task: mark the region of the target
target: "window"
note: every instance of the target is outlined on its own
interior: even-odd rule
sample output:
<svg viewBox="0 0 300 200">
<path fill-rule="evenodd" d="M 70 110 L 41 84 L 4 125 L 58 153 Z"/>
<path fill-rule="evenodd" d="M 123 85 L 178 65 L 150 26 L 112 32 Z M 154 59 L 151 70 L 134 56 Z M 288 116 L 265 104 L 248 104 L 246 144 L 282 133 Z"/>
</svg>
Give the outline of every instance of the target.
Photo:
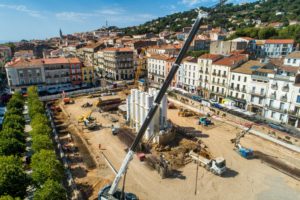
<svg viewBox="0 0 300 200">
<path fill-rule="evenodd" d="M 262 104 L 262 100 L 264 99 L 260 98 L 259 99 L 259 104 Z"/>
<path fill-rule="evenodd" d="M 247 77 L 244 77 L 244 82 L 247 82 Z"/>
<path fill-rule="evenodd" d="M 262 87 L 261 89 L 261 93 L 263 96 L 264 92 L 264 89 Z"/>
<path fill-rule="evenodd" d="M 268 105 L 273 106 L 274 100 L 270 100 L 270 104 Z"/>
<path fill-rule="evenodd" d="M 235 75 L 232 75 L 232 80 L 236 79 L 235 78 Z"/>
<path fill-rule="evenodd" d="M 272 112 L 271 115 L 272 118 L 274 118 L 275 112 Z"/>
<path fill-rule="evenodd" d="M 240 81 L 241 77 L 239 75 L 238 77 L 238 81 Z"/>
<path fill-rule="evenodd" d="M 294 59 L 293 62 L 293 64 L 296 64 L 296 59 Z"/>
<path fill-rule="evenodd" d="M 290 63 L 290 59 L 291 61 L 290 57 L 287 62 Z"/>
<path fill-rule="evenodd" d="M 234 83 L 231 83 L 231 87 L 233 90 L 234 86 Z"/>
<path fill-rule="evenodd" d="M 230 95 L 231 96 L 233 96 L 233 92 L 231 90 Z"/>
<path fill-rule="evenodd" d="M 284 103 L 280 103 L 280 109 L 283 110 L 284 108 Z"/>
<path fill-rule="evenodd" d="M 296 102 L 299 103 L 300 103 L 300 95 L 298 95 L 297 98 Z"/>
<path fill-rule="evenodd" d="M 283 120 L 284 115 L 282 114 L 280 114 L 280 120 Z"/>
<path fill-rule="evenodd" d="M 251 102 L 254 102 L 254 96 L 251 96 Z"/>
<path fill-rule="evenodd" d="M 245 99 L 245 95 L 243 93 L 241 96 L 242 99 Z"/>
</svg>

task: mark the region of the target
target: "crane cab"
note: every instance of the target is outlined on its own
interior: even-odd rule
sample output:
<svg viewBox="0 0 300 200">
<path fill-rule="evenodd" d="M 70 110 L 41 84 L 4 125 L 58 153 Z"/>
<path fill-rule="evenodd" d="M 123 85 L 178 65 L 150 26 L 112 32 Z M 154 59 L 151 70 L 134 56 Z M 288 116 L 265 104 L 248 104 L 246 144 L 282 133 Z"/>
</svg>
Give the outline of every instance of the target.
<svg viewBox="0 0 300 200">
<path fill-rule="evenodd" d="M 122 198 L 122 192 L 119 190 L 118 190 L 112 195 L 111 195 L 108 193 L 111 186 L 112 185 L 107 185 L 109 186 L 105 186 L 102 190 L 99 191 L 98 196 L 98 200 L 138 200 L 138 198 L 135 194 L 131 193 L 126 193 L 126 192 L 124 193 L 125 197 Z"/>
</svg>

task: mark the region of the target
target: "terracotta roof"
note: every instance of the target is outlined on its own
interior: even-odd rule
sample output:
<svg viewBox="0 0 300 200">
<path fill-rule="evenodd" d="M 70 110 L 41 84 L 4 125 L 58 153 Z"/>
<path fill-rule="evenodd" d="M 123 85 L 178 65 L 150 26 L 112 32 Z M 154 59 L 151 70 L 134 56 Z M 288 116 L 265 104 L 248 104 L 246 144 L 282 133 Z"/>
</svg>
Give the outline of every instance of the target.
<svg viewBox="0 0 300 200">
<path fill-rule="evenodd" d="M 232 70 L 232 72 L 239 73 L 248 74 L 252 74 L 252 72 L 257 70 L 264 66 L 266 64 L 259 62 L 261 61 L 255 60 L 250 60 L 248 61 L 240 66 L 241 67 L 238 67 Z"/>
<path fill-rule="evenodd" d="M 296 42 L 292 39 L 269 39 L 265 41 L 265 44 L 292 44 Z"/>
<path fill-rule="evenodd" d="M 297 73 L 299 69 L 299 67 L 287 66 L 282 66 L 278 68 L 282 69 L 284 71 L 293 73 Z"/>
<path fill-rule="evenodd" d="M 75 64 L 80 63 L 80 60 L 77 58 L 50 58 L 46 59 L 43 59 L 45 65 L 46 64 L 70 64 L 68 63 Z"/>
<path fill-rule="evenodd" d="M 286 56 L 286 58 L 300 59 L 300 51 L 295 51 L 291 53 Z"/>
<path fill-rule="evenodd" d="M 7 69 L 8 68 L 12 67 L 21 68 L 30 68 L 41 67 L 43 64 L 43 59 L 30 59 L 18 58 L 6 64 Z"/>
<path fill-rule="evenodd" d="M 214 54 L 205 54 L 203 55 L 202 55 L 198 58 L 205 59 L 209 59 L 214 61 L 223 57 L 222 55 Z"/>
<path fill-rule="evenodd" d="M 155 55 L 151 55 L 149 58 L 151 59 L 164 60 L 166 61 L 173 58 L 165 55 L 157 54 L 153 54 Z"/>
<path fill-rule="evenodd" d="M 231 55 L 233 56 L 223 58 L 214 62 L 213 64 L 216 65 L 220 65 L 224 66 L 233 67 L 238 63 L 242 63 L 240 62 L 245 61 L 247 60 L 247 56 L 246 55 L 242 55 L 241 54 L 237 55 Z"/>
<path fill-rule="evenodd" d="M 105 51 L 110 51 L 125 52 L 132 52 L 132 49 L 128 48 L 106 48 L 102 50 Z"/>
<path fill-rule="evenodd" d="M 197 58 L 189 56 L 190 57 L 186 57 L 184 60 L 185 62 L 196 63 L 197 63 Z"/>
</svg>

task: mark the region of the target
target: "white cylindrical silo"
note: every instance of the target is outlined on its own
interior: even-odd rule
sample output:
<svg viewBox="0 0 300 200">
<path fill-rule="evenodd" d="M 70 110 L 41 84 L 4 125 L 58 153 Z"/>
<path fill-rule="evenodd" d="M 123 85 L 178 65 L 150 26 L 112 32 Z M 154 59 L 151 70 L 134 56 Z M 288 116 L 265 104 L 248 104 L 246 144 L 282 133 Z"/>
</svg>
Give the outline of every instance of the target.
<svg viewBox="0 0 300 200">
<path fill-rule="evenodd" d="M 140 111 L 139 104 L 139 91 L 137 90 L 135 90 L 135 124 L 136 132 L 138 132 L 139 128 L 139 109 Z"/>
<path fill-rule="evenodd" d="M 129 95 L 126 100 L 126 112 L 127 110 L 126 117 L 126 121 L 129 122 L 130 122 L 131 114 L 131 105 L 130 107 L 131 99 L 131 95 Z"/>
<path fill-rule="evenodd" d="M 165 125 L 166 121 L 167 113 L 167 98 L 165 94 L 164 96 L 161 103 L 160 108 L 160 114 L 159 112 L 160 118 L 160 129 L 163 129 Z"/>
</svg>

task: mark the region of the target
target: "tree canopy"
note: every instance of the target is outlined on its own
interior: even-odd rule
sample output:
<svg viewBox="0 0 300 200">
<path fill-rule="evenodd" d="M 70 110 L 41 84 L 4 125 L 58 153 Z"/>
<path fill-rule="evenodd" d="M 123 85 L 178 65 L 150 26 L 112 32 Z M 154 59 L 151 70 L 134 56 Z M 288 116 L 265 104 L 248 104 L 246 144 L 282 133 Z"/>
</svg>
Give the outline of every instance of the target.
<svg viewBox="0 0 300 200">
<path fill-rule="evenodd" d="M 0 195 L 9 195 L 13 197 L 18 197 L 22 198 L 24 197 L 26 193 L 26 189 L 29 183 L 29 179 L 28 178 L 22 167 L 22 164 L 19 158 L 12 156 L 0 156 Z"/>
<path fill-rule="evenodd" d="M 34 154 L 32 158 L 32 161 L 31 166 L 33 171 L 32 176 L 33 181 L 38 185 L 42 185 L 48 179 L 52 179 L 57 181 L 61 181 L 63 172 L 63 167 L 61 163 L 57 160 L 54 151 L 48 150 L 40 150 L 40 151 Z"/>
<path fill-rule="evenodd" d="M 66 194 L 66 190 L 56 181 L 49 179 L 35 192 L 34 196 L 34 200 L 66 200 L 67 198 Z"/>
</svg>

